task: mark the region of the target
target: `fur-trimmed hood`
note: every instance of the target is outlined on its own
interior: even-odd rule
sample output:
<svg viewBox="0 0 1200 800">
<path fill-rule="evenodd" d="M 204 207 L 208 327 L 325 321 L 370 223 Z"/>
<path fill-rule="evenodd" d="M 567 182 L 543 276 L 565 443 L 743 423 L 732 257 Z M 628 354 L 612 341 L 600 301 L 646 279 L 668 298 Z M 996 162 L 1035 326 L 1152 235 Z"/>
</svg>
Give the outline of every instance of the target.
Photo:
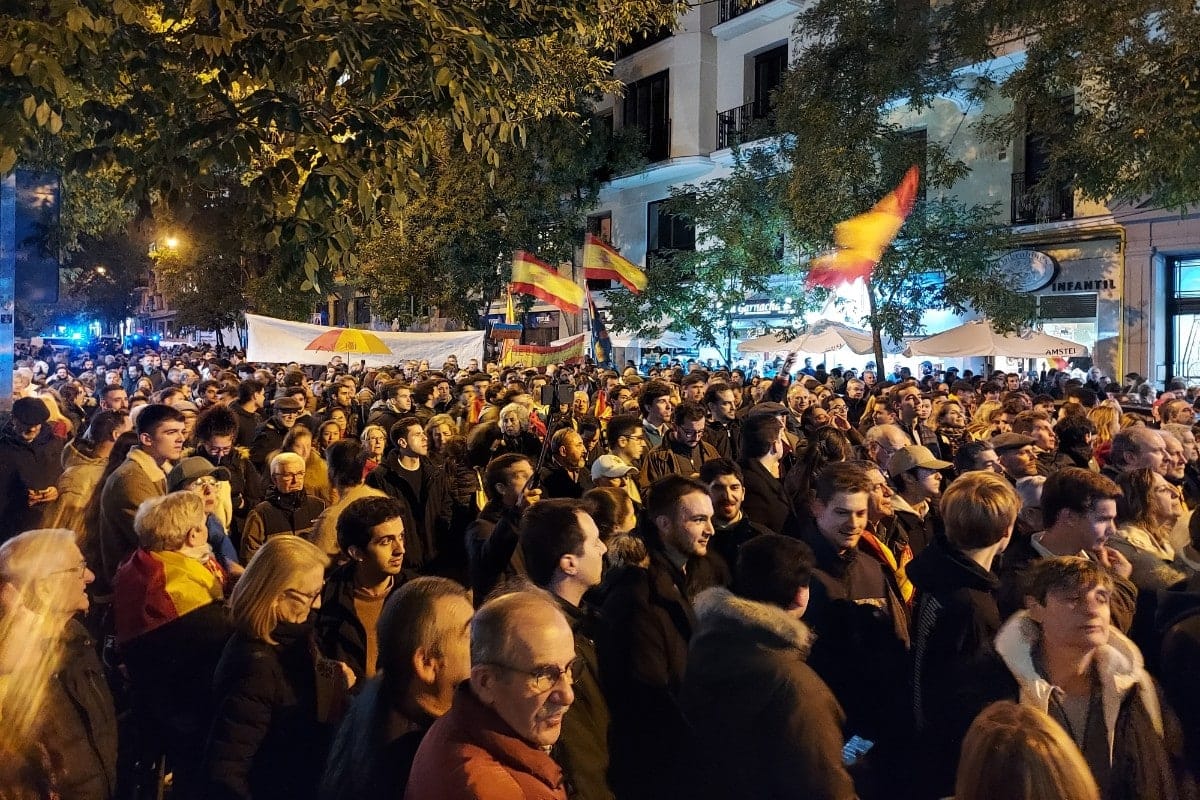
<svg viewBox="0 0 1200 800">
<path fill-rule="evenodd" d="M 699 637 L 716 630 L 738 631 L 749 639 L 767 640 L 767 645 L 795 647 L 806 658 L 816 637 L 808 626 L 784 610 L 772 605 L 743 598 L 722 587 L 714 587 L 703 591 L 696 596 L 694 606 L 697 622 L 694 636 Z"/>
<path fill-rule="evenodd" d="M 1108 643 L 1098 650 L 1095 657 L 1102 687 L 1104 717 L 1111 753 L 1118 714 L 1123 701 L 1130 691 L 1137 691 L 1156 732 L 1161 739 L 1164 731 L 1163 718 L 1154 684 L 1144 667 L 1144 659 L 1135 644 L 1114 627 L 1110 626 Z M 1041 628 L 1024 610 L 1013 615 L 1001 628 L 996 638 L 997 651 L 1020 685 L 1020 703 L 1035 707 L 1044 712 L 1048 710 L 1053 686 L 1037 670 L 1033 658 L 1034 649 L 1041 636 Z"/>
</svg>

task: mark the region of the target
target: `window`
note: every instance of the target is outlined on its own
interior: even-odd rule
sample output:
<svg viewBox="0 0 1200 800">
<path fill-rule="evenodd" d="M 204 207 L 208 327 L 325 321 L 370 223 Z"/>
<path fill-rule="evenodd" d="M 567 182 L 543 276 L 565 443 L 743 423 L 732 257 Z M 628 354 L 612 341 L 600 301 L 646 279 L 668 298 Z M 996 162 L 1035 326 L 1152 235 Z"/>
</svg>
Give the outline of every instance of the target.
<svg viewBox="0 0 1200 800">
<path fill-rule="evenodd" d="M 692 223 L 667 211 L 662 200 L 648 203 L 647 252 L 654 253 L 664 250 L 695 250 L 695 230 Z"/>
<path fill-rule="evenodd" d="M 354 320 L 354 324 L 359 325 L 369 325 L 371 321 L 370 297 L 360 296 L 355 298 L 354 303 L 355 315 Z"/>
<path fill-rule="evenodd" d="M 1169 290 L 1167 305 L 1168 333 L 1166 337 L 1167 353 L 1166 358 L 1168 373 L 1167 380 L 1178 377 L 1190 381 L 1200 378 L 1200 255 L 1168 260 Z"/>
<path fill-rule="evenodd" d="M 644 31 L 636 33 L 628 43 L 617 48 L 616 59 L 622 59 L 647 48 L 670 37 L 673 33 L 672 27 L 668 25 L 654 31 Z"/>
<path fill-rule="evenodd" d="M 1041 185 L 1050 168 L 1050 154 L 1055 143 L 1045 132 L 1037 129 L 1031 120 L 1027 119 L 1023 147 L 1023 169 L 1014 172 L 1012 179 L 1012 224 L 1040 223 L 1073 218 L 1073 189 L 1069 181 L 1061 181 L 1049 186 Z M 1061 108 L 1058 112 L 1061 116 L 1063 126 L 1069 129 L 1074 112 L 1074 98 L 1069 96 L 1060 99 Z"/>
<path fill-rule="evenodd" d="M 587 217 L 586 227 L 587 232 L 607 243 L 611 244 L 612 240 L 612 217 L 611 212 L 603 212 L 603 213 L 591 215 Z"/>
<path fill-rule="evenodd" d="M 753 68 L 754 80 L 753 92 L 754 110 L 753 116 L 756 120 L 766 118 L 770 112 L 772 92 L 780 85 L 788 65 L 788 47 L 786 43 L 755 56 Z"/>
<path fill-rule="evenodd" d="M 663 71 L 628 85 L 623 102 L 623 126 L 640 128 L 646 140 L 646 157 L 652 162 L 665 160 L 670 155 L 669 80 L 669 71 Z"/>
</svg>

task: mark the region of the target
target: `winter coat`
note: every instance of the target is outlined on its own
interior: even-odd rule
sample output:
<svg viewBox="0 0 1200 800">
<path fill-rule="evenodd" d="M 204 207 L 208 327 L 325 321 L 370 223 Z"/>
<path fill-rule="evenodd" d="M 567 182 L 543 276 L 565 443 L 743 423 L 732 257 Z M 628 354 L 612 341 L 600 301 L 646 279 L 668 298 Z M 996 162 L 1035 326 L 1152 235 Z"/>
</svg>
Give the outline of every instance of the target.
<svg viewBox="0 0 1200 800">
<path fill-rule="evenodd" d="M 639 486 L 644 492 L 656 481 L 668 475 L 696 476 L 703 464 L 721 457 L 714 446 L 702 439 L 693 447 L 685 445 L 674 440 L 672 435 L 666 436 L 660 446 L 648 452 L 643 459 L 641 473 L 638 477 Z"/>
<path fill-rule="evenodd" d="M 813 636 L 805 624 L 780 608 L 739 597 L 722 588 L 711 588 L 695 598 L 696 626 L 690 644 L 680 703 L 693 732 L 693 762 L 686 772 L 698 779 L 692 797 L 715 800 L 738 797 L 760 800 L 803 798 L 807 800 L 848 800 L 856 797 L 854 784 L 842 764 L 844 714 L 831 692 L 805 661 Z"/>
<path fill-rule="evenodd" d="M 316 622 L 317 640 L 322 653 L 328 657 L 342 662 L 351 668 L 358 681 L 363 681 L 366 673 L 367 645 L 367 632 L 355 610 L 354 599 L 355 591 L 354 582 L 355 562 L 351 561 L 334 570 L 327 578 L 322 595 L 321 608 L 317 610 Z M 389 594 L 405 582 L 412 574 L 401 574 L 393 580 Z"/>
<path fill-rule="evenodd" d="M 906 604 L 881 564 L 862 543 L 859 548 L 840 554 L 820 533 L 810 518 L 801 529 L 801 538 L 812 547 L 817 560 L 810 585 L 810 599 L 805 618 L 818 636 L 808 663 L 828 685 L 847 714 L 847 732 L 877 742 L 876 759 L 882 758 L 886 751 L 905 742 L 911 734 L 908 682 L 908 617 Z M 872 653 L 869 659 L 863 659 L 863 653 Z"/>
<path fill-rule="evenodd" d="M 1157 686 L 1144 668 L 1141 654 L 1133 643 L 1114 628 L 1110 628 L 1108 643 L 1098 649 L 1094 656 L 1102 695 L 1101 703 L 1111 759 L 1111 768 L 1107 785 L 1100 785 L 1104 800 L 1174 800 L 1188 796 L 1192 784 L 1183 767 L 1182 744 L 1178 724 L 1170 710 L 1162 704 Z M 1040 638 L 1040 627 L 1022 610 L 1004 624 L 996 639 L 996 648 L 1019 685 L 1018 702 L 1048 713 L 1053 686 L 1039 673 L 1034 661 L 1034 651 Z"/>
<path fill-rule="evenodd" d="M 939 537 L 908 564 L 907 574 L 917 590 L 912 629 L 913 687 L 913 709 L 921 748 L 915 756 L 920 767 L 915 772 L 921 785 L 917 788 L 916 797 L 940 798 L 953 794 L 959 746 L 976 715 L 992 702 L 1014 695 L 1016 684 L 993 646 L 1002 621 L 994 597 L 1000 581 L 943 537 Z"/>
<path fill-rule="evenodd" d="M 215 800 L 249 799 L 305 800 L 315 798 L 327 754 L 331 728 L 318 719 L 317 666 L 311 642 L 311 625 L 282 623 L 272 633 L 279 644 L 273 646 L 236 632 L 226 645 L 214 675 L 214 716 L 204 755 L 204 774 L 209 786 L 206 797 Z"/>
<path fill-rule="evenodd" d="M 438 557 L 444 546 L 448 552 L 457 552 L 459 548 L 445 547 L 449 531 L 451 504 L 449 486 L 443 471 L 433 465 L 427 457 L 420 458 L 420 488 L 416 492 L 403 475 L 398 455 L 394 452 L 385 456 L 383 463 L 367 476 L 365 483 L 386 493 L 406 505 L 412 521 L 411 527 L 407 517 L 405 523 L 406 564 L 413 569 L 426 575 L 439 569 Z"/>
<path fill-rule="evenodd" d="M 776 479 L 755 458 L 741 463 L 745 493 L 742 508 L 743 513 L 754 522 L 775 533 L 782 533 L 793 525 L 794 511 L 790 499 L 785 492 L 782 479 Z"/>
<path fill-rule="evenodd" d="M 556 597 L 559 606 L 572 629 L 577 655 L 584 659 L 584 669 L 575 676 L 573 683 L 575 699 L 564 718 L 560 739 L 552 750 L 553 757 L 563 767 L 569 797 L 573 800 L 613 800 L 614 795 L 608 785 L 610 715 L 607 702 L 602 692 L 598 658 L 596 650 L 596 639 L 603 634 L 602 621 L 598 613 L 585 605 L 577 606 Z"/>
<path fill-rule="evenodd" d="M 468 558 L 469 583 L 476 607 L 482 604 L 490 592 L 503 581 L 526 574 L 523 552 L 518 546 L 521 513 L 515 508 L 507 507 L 495 501 L 489 501 L 477 517 L 467 528 L 465 535 Z"/>
<path fill-rule="evenodd" d="M 648 568 L 625 566 L 612 570 L 605 582 L 603 611 L 607 630 L 599 654 L 602 675 L 612 717 L 611 781 L 617 796 L 624 798 L 659 798 L 669 796 L 674 785 L 674 772 L 686 748 L 687 726 L 675 701 L 684 678 L 688 645 L 695 622 L 691 598 L 707 587 L 728 583 L 728 570 L 715 554 L 689 560 L 686 576 L 672 564 L 655 536 L 646 541 L 651 560 Z"/>
<path fill-rule="evenodd" d="M 242 563 L 247 564 L 264 542 L 273 535 L 290 534 L 308 538 L 317 518 L 325 509 L 324 501 L 303 492 L 284 494 L 271 490 L 266 500 L 256 506 L 247 517 L 241 544 Z"/>
<path fill-rule="evenodd" d="M 249 459 L 265 480 L 269 480 L 269 461 L 272 455 L 281 449 L 285 438 L 289 430 L 282 425 L 277 418 L 273 417 L 255 427 L 249 446 Z"/>
<path fill-rule="evenodd" d="M 1179 717 L 1183 733 L 1188 766 L 1193 776 L 1200 776 L 1200 692 L 1196 691 L 1195 680 L 1200 670 L 1200 588 L 1194 578 L 1187 590 L 1165 592 L 1161 594 L 1157 609 L 1159 617 L 1158 629 L 1161 633 L 1159 666 L 1157 671 L 1170 704 Z"/>
<path fill-rule="evenodd" d="M 491 709 L 479 701 L 471 690 L 468 682 L 463 682 L 456 691 L 450 711 L 432 725 L 417 751 L 404 796 L 405 800 L 567 800 L 562 769 L 546 752 L 522 739 Z"/>
<path fill-rule="evenodd" d="M 72 528 L 91 498 L 93 493 L 97 490 L 108 460 L 107 457 L 89 457 L 77 449 L 72 443 L 68 443 L 63 451 L 62 462 L 64 468 L 57 482 L 59 496 L 55 503 L 45 506 L 44 520 L 53 520 L 57 523 Z"/>
<path fill-rule="evenodd" d="M 258 427 L 264 421 L 261 412 L 247 412 L 237 403 L 231 403 L 228 408 L 236 417 L 238 424 L 238 431 L 235 443 L 240 447 L 249 448 L 254 440 L 255 433 Z"/>
<path fill-rule="evenodd" d="M 28 490 L 43 490 L 56 485 L 62 470 L 61 465 L 63 442 L 54 436 L 48 425 L 44 425 L 33 442 L 27 442 L 13 430 L 7 428 L 0 436 L 0 543 L 20 533 L 41 527 L 42 516 L 50 504 L 28 505 Z"/>
<path fill-rule="evenodd" d="M 81 623 L 73 619 L 68 623 L 61 640 L 64 649 L 59 670 L 52 676 L 44 702 L 44 709 L 38 714 L 36 738 L 60 765 L 63 773 L 57 782 L 64 800 L 108 800 L 115 796 L 117 780 L 117 724 L 114 705 L 94 643 Z"/>
<path fill-rule="evenodd" d="M 112 580 L 119 565 L 125 561 L 139 544 L 133 524 L 138 508 L 146 499 L 167 494 L 166 475 L 153 459 L 138 447 L 131 449 L 125 460 L 106 480 L 101 490 L 99 533 L 101 560 L 93 588 L 96 593 L 102 595 L 111 591 Z"/>
</svg>

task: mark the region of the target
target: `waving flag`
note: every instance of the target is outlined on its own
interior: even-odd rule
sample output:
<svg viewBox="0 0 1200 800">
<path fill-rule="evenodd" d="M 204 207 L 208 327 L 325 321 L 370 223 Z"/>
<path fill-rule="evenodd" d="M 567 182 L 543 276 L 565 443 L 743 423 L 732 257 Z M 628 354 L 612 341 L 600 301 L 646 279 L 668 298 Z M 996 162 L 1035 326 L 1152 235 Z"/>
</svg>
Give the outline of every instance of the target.
<svg viewBox="0 0 1200 800">
<path fill-rule="evenodd" d="M 606 328 L 604 319 L 596 307 L 590 293 L 588 293 L 588 304 L 592 336 L 592 355 L 596 365 L 605 368 L 611 368 L 612 356 L 612 346 L 609 334 Z"/>
<path fill-rule="evenodd" d="M 590 233 L 586 235 L 583 256 L 583 264 L 586 278 L 590 280 L 614 280 L 619 282 L 635 295 L 647 287 L 647 277 L 644 271 L 622 256 L 612 247 Z"/>
<path fill-rule="evenodd" d="M 568 277 L 561 276 L 554 268 L 534 256 L 524 251 L 517 251 L 513 257 L 513 267 L 511 285 L 512 291 L 530 295 L 567 313 L 579 313 L 582 309 L 584 298 L 584 289 Z"/>
<path fill-rule="evenodd" d="M 816 258 L 811 263 L 806 282 L 809 287 L 818 286 L 833 288 L 860 278 L 867 279 L 897 234 L 913 207 L 919 180 L 919 169 L 914 165 L 907 172 L 898 187 L 879 201 L 870 211 L 840 223 L 835 228 L 835 249 Z"/>
</svg>

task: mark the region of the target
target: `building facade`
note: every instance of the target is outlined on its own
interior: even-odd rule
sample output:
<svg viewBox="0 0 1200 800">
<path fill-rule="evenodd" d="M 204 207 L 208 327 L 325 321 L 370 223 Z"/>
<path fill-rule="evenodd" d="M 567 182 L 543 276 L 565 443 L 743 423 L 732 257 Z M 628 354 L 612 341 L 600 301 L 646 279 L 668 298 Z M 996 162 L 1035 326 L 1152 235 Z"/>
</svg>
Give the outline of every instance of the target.
<svg viewBox="0 0 1200 800">
<path fill-rule="evenodd" d="M 980 104 L 964 93 L 940 97 L 919 113 L 898 106 L 890 113 L 897 125 L 944 145 L 972 171 L 951 190 L 963 204 L 996 204 L 999 220 L 1012 226 L 1017 248 L 1006 260 L 1016 285 L 1036 296 L 1045 331 L 1087 345 L 1097 366 L 1116 379 L 1132 371 L 1160 382 L 1176 376 L 1200 381 L 1200 214 L 1106 206 L 1086 201 L 1068 185 L 1035 191 L 1047 165 L 1038 131 L 1027 131 L 1008 144 L 979 140 L 973 124 L 983 116 L 1010 112 L 1009 101 L 996 93 Z M 791 32 L 801 0 L 769 0 L 747 10 L 736 0 L 721 0 L 692 7 L 672 34 L 647 37 L 619 54 L 613 72 L 627 85 L 625 96 L 604 98 L 596 108 L 616 128 L 636 126 L 645 134 L 648 165 L 607 182 L 588 225 L 636 263 L 645 264 L 647 254 L 659 248 L 695 248 L 695 233 L 659 209 L 673 187 L 720 178 L 728 173 L 732 162 L 731 144 L 770 135 L 771 97 L 798 45 Z M 981 78 L 1000 79 L 1023 63 L 1022 43 L 1005 44 L 990 61 L 958 70 L 961 87 Z M 936 332 L 954 323 L 943 314 L 926 331 Z M 741 322 L 747 332 L 762 322 L 747 314 Z"/>
</svg>

